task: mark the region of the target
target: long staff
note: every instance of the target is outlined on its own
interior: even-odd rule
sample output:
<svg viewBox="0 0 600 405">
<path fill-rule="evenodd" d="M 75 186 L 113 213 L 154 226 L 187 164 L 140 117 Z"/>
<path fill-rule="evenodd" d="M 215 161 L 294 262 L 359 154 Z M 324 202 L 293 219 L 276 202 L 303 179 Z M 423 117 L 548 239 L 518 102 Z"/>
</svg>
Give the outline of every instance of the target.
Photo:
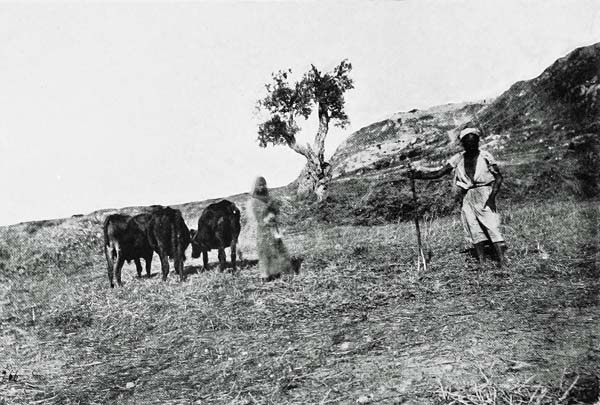
<svg viewBox="0 0 600 405">
<path fill-rule="evenodd" d="M 418 266 L 417 270 L 418 272 L 422 261 L 424 271 L 427 271 L 427 264 L 422 246 L 420 228 L 418 214 L 418 201 L 417 197 L 415 184 L 415 180 L 413 176 L 410 177 L 411 183 L 411 187 L 413 196 L 414 210 L 414 220 L 416 229 L 418 248 L 419 253 Z"/>
</svg>

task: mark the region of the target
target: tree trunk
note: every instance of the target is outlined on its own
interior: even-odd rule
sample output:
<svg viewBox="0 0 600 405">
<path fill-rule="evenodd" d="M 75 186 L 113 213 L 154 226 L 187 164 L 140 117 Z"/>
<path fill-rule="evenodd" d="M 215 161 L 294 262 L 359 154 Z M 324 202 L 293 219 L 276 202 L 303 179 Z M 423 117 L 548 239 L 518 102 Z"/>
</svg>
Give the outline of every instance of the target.
<svg viewBox="0 0 600 405">
<path fill-rule="evenodd" d="M 314 193 L 316 196 L 318 201 L 323 201 L 326 197 L 331 175 L 329 168 L 329 165 L 326 161 L 321 164 L 316 164 L 309 160 L 302 171 L 298 179 L 297 191 L 299 195 L 310 195 Z"/>
<path fill-rule="evenodd" d="M 310 167 L 312 166 L 310 162 L 307 162 L 305 166 L 301 172 L 298 180 L 297 191 L 299 195 L 303 196 L 307 196 L 313 193 L 316 187 L 317 181 L 318 180 L 313 169 Z"/>
<path fill-rule="evenodd" d="M 302 146 L 296 143 L 295 138 L 288 141 L 288 146 L 293 150 L 302 155 L 307 159 L 307 163 L 301 173 L 298 180 L 298 194 L 306 196 L 314 193 L 319 201 L 323 201 L 326 197 L 328 185 L 331 178 L 331 167 L 324 157 L 325 147 L 325 139 L 327 135 L 330 118 L 327 110 L 323 105 L 319 104 L 319 127 L 312 148 L 310 145 Z"/>
</svg>

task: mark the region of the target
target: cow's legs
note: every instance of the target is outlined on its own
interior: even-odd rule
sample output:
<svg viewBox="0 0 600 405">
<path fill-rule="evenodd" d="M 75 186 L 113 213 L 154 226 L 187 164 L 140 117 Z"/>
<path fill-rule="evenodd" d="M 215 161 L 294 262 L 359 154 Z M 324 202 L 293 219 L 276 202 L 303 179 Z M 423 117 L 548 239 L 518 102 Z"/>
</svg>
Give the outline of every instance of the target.
<svg viewBox="0 0 600 405">
<path fill-rule="evenodd" d="M 105 246 L 105 254 L 107 262 L 108 275 L 109 281 L 111 288 L 114 288 L 114 284 L 113 265 L 114 267 L 113 258 L 113 249 L 112 245 L 109 245 Z"/>
<path fill-rule="evenodd" d="M 180 277 L 180 282 L 186 281 L 186 275 L 184 271 L 184 264 L 186 256 L 185 255 L 185 247 L 182 241 L 182 239 L 179 234 L 176 241 L 176 246 L 174 246 L 175 255 L 174 260 L 174 265 L 178 272 Z"/>
<path fill-rule="evenodd" d="M 145 257 L 145 262 L 146 274 L 148 278 L 151 276 L 151 270 L 152 258 L 152 254 L 149 255 Z"/>
<path fill-rule="evenodd" d="M 235 241 L 233 241 L 230 246 L 230 253 L 232 265 L 233 272 L 235 272 L 237 268 L 236 267 L 236 252 L 237 250 Z"/>
<path fill-rule="evenodd" d="M 218 255 L 220 271 L 223 272 L 225 268 L 226 264 L 226 256 L 224 248 L 219 248 L 218 251 Z"/>
<path fill-rule="evenodd" d="M 202 251 L 203 259 L 203 267 L 206 272 L 208 269 L 208 251 L 204 250 L 206 251 Z"/>
<path fill-rule="evenodd" d="M 118 285 L 121 286 L 123 285 L 121 278 L 121 274 L 122 268 L 124 264 L 124 260 L 123 255 L 120 249 L 118 249 L 117 252 L 116 262 L 114 268 L 116 280 Z"/>
<path fill-rule="evenodd" d="M 160 262 L 161 260 L 162 280 L 166 282 L 169 272 L 169 265 L 168 256 L 165 251 L 161 251 L 160 253 L 159 251 Z"/>
<path fill-rule="evenodd" d="M 179 275 L 180 281 L 185 281 L 185 276 L 183 268 L 183 260 L 182 260 L 180 255 L 176 255 L 174 259 L 174 266 L 176 270 L 176 271 Z"/>
<path fill-rule="evenodd" d="M 135 258 L 134 261 L 136 266 L 136 270 L 137 272 L 138 278 L 141 278 L 142 273 L 142 269 L 141 262 L 139 258 Z"/>
</svg>

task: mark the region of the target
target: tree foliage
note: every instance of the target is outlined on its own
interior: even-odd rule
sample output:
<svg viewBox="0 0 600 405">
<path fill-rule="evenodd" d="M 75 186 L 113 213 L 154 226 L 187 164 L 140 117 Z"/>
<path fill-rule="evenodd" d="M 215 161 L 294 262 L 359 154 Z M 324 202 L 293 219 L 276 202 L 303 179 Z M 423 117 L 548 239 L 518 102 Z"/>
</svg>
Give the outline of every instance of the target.
<svg viewBox="0 0 600 405">
<path fill-rule="evenodd" d="M 298 193 L 315 193 L 320 202 L 324 197 L 331 174 L 331 166 L 324 160 L 325 139 L 327 135 L 330 123 L 343 128 L 350 122 L 344 109 L 345 105 L 344 93 L 353 87 L 353 81 L 349 76 L 352 66 L 346 59 L 329 72 L 321 72 L 313 64 L 298 82 L 290 83 L 291 70 L 281 71 L 272 74 L 272 81 L 265 85 L 268 94 L 256 104 L 258 111 L 267 114 L 268 118 L 258 126 L 258 142 L 261 147 L 280 145 L 286 145 L 306 158 L 307 162 L 298 186 Z M 308 119 L 316 108 L 318 115 L 319 125 L 313 144 L 300 145 L 295 140 L 300 127 L 297 122 L 298 118 Z"/>
<path fill-rule="evenodd" d="M 284 144 L 291 146 L 296 142 L 295 136 L 300 129 L 297 123 L 298 118 L 308 119 L 314 110 L 318 109 L 320 122 L 327 125 L 331 120 L 333 124 L 344 128 L 349 122 L 348 117 L 344 110 L 345 102 L 344 93 L 348 90 L 353 88 L 353 81 L 348 75 L 352 68 L 351 64 L 345 59 L 330 72 L 321 72 L 313 64 L 309 71 L 304 74 L 300 81 L 290 83 L 291 70 L 279 71 L 272 74 L 272 81 L 265 85 L 267 92 L 266 97 L 258 101 L 257 109 L 268 114 L 269 118 L 259 125 L 258 140 L 261 147 Z"/>
</svg>

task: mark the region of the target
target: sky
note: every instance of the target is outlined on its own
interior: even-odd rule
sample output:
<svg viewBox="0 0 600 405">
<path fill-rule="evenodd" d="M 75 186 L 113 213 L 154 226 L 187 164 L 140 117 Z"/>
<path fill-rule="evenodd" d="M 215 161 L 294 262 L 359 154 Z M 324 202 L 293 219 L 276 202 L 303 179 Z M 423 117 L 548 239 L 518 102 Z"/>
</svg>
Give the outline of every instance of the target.
<svg viewBox="0 0 600 405">
<path fill-rule="evenodd" d="M 498 96 L 516 81 L 536 77 L 551 63 L 577 47 L 600 41 L 600 0 L 561 1 L 435 1 L 271 1 L 178 2 L 174 1 L 50 2 L 0 2 L 0 191 L 0 225 L 88 213 L 98 209 L 157 204 L 169 205 L 247 192 L 256 176 L 264 175 L 272 188 L 294 180 L 305 163 L 302 157 L 284 146 L 260 148 L 256 140 L 260 117 L 255 110 L 256 102 L 265 95 L 265 86 L 274 71 L 291 68 L 296 80 L 313 64 L 326 72 L 346 58 L 352 63 L 355 88 L 346 94 L 346 109 L 352 125 L 345 129 L 331 128 L 326 145 L 328 156 L 350 133 L 399 111 Z M 303 125 L 299 142 L 310 142 L 316 130 L 316 116 Z"/>
</svg>

